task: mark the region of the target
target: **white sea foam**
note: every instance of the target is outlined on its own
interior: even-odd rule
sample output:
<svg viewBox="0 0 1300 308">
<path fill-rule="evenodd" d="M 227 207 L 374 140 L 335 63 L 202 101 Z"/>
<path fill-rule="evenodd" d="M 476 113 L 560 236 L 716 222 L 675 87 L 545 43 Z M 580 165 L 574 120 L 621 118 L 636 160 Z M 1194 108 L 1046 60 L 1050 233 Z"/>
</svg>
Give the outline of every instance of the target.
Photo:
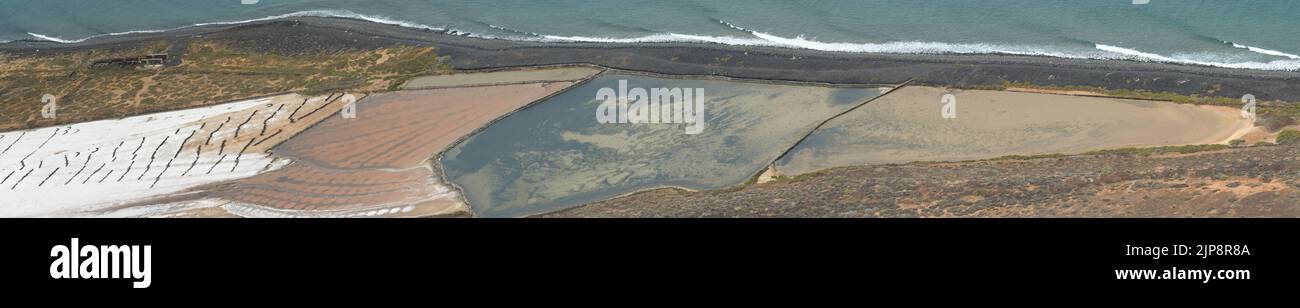
<svg viewBox="0 0 1300 308">
<path fill-rule="evenodd" d="M 717 20 L 718 22 L 731 28 L 737 30 L 747 32 L 751 32 L 745 28 L 739 26 L 726 21 L 721 20 Z"/>
<path fill-rule="evenodd" d="M 1001 54 L 1034 55 L 1068 58 L 1090 58 L 1086 56 L 1047 51 L 1048 47 L 1038 46 L 1012 46 L 989 44 L 959 44 L 936 42 L 921 42 L 915 41 L 880 43 L 846 43 L 824 42 L 807 39 L 802 36 L 790 38 L 746 29 L 723 21 L 719 21 L 734 29 L 750 33 L 753 37 L 695 35 L 674 33 L 657 34 L 631 38 L 543 35 L 543 41 L 558 42 L 577 42 L 626 44 L 635 43 L 680 42 L 712 43 L 741 46 L 762 46 L 842 52 L 873 53 L 943 54 Z"/>
<path fill-rule="evenodd" d="M 1105 44 L 1094 44 L 1094 51 L 1074 50 L 1048 46 L 929 42 L 917 41 L 904 41 L 880 43 L 860 43 L 826 42 L 809 39 L 803 36 L 787 37 L 751 30 L 723 22 L 734 29 L 749 32 L 754 38 L 727 36 L 712 36 L 669 33 L 627 38 L 543 35 L 544 41 L 612 43 L 621 44 L 667 42 L 691 42 L 746 46 L 763 46 L 840 52 L 918 54 L 1000 54 L 1041 56 L 1080 59 L 1115 59 L 1183 64 L 1229 68 L 1298 71 L 1300 67 L 1300 56 L 1264 49 L 1251 47 L 1250 51 L 1290 58 L 1294 60 L 1230 62 L 1215 61 L 1216 56 L 1209 56 L 1193 58 L 1169 56 Z"/>
<path fill-rule="evenodd" d="M 156 33 L 179 30 L 196 27 L 219 25 L 234 25 L 273 20 L 297 17 L 331 17 L 348 18 L 409 28 L 437 31 L 444 31 L 454 34 L 475 36 L 470 33 L 457 30 L 431 26 L 380 16 L 359 14 L 348 10 L 309 10 L 245 20 L 200 23 L 191 25 L 167 29 L 139 30 L 99 34 L 77 39 L 65 39 L 54 36 L 28 32 L 28 35 L 44 40 L 62 43 L 79 43 L 91 39 L 101 37 L 148 33 Z"/>
<path fill-rule="evenodd" d="M 542 37 L 543 35 L 538 33 L 519 30 L 493 24 L 486 24 L 491 28 L 503 31 L 509 32 L 526 35 L 532 37 Z"/>
<path fill-rule="evenodd" d="M 627 38 L 542 35 L 546 40 L 553 41 L 617 43 L 695 42 L 745 46 L 765 46 L 839 52 L 921 54 L 1003 54 L 1040 56 L 1081 59 L 1120 59 L 1246 69 L 1300 71 L 1300 61 L 1284 60 L 1265 62 L 1226 62 L 1210 60 L 1217 57 L 1188 58 L 1167 56 L 1104 44 L 1094 44 L 1095 51 L 1073 50 L 1047 46 L 990 44 L 982 43 L 957 43 L 910 41 L 901 41 L 881 43 L 861 43 L 825 42 L 809 39 L 804 36 L 785 37 L 749 29 L 726 21 L 718 20 L 718 22 L 732 29 L 749 33 L 753 38 L 726 36 L 712 36 L 669 33 Z M 1300 60 L 1300 56 L 1273 50 L 1241 45 L 1233 43 L 1234 47 L 1242 48 L 1258 53 Z"/>
<path fill-rule="evenodd" d="M 1125 59 L 1139 61 L 1172 63 L 1243 69 L 1272 70 L 1278 70 L 1295 71 L 1300 70 L 1300 61 L 1288 60 L 1278 60 L 1267 62 L 1257 62 L 1253 61 L 1243 62 L 1225 62 L 1209 61 L 1202 59 L 1192 59 L 1168 56 L 1121 47 L 1102 44 L 1095 44 L 1096 49 L 1121 55 Z"/>
<path fill-rule="evenodd" d="M 1262 54 L 1275 56 L 1284 57 L 1292 59 L 1300 59 L 1300 55 L 1291 54 L 1280 51 L 1262 48 L 1239 44 L 1231 42 L 1224 42 L 1232 45 L 1233 47 L 1242 49 L 1246 49 L 1250 51 Z"/>
<path fill-rule="evenodd" d="M 1061 52 L 1047 51 L 1048 47 L 1038 46 L 1015 46 L 991 44 L 968 44 L 935 42 L 905 41 L 882 43 L 850 43 L 822 42 L 808 39 L 802 36 L 790 38 L 773 35 L 761 32 L 753 32 L 755 36 L 780 45 L 798 48 L 827 51 L 870 53 L 938 54 L 1000 54 L 1037 55 L 1070 58 L 1082 57 Z"/>
<path fill-rule="evenodd" d="M 925 41 L 900 41 L 877 43 L 837 42 L 825 42 L 799 35 L 791 37 L 753 30 L 722 20 L 716 21 L 736 31 L 746 32 L 748 36 L 686 34 L 669 32 L 633 37 L 576 36 L 543 34 L 488 24 L 489 28 L 526 35 L 510 39 L 524 41 L 551 42 L 577 42 L 623 44 L 652 43 L 708 43 L 739 46 L 761 46 L 841 52 L 919 54 L 1002 54 L 1039 56 L 1080 59 L 1123 59 L 1141 61 L 1174 63 L 1232 68 L 1300 71 L 1300 56 L 1280 51 L 1226 42 L 1237 48 L 1261 54 L 1289 58 L 1267 62 L 1247 62 L 1217 61 L 1215 56 L 1198 57 L 1168 56 L 1111 45 L 1095 44 L 1093 50 L 1083 46 L 1075 48 L 1061 46 L 1015 45 L 984 43 L 956 43 Z M 200 26 L 241 24 L 296 17 L 341 17 L 409 28 L 439 31 L 457 35 L 490 39 L 507 39 L 442 27 L 437 27 L 381 16 L 360 14 L 347 10 L 310 10 L 237 21 L 211 22 L 163 30 L 143 30 L 101 34 L 79 39 L 65 39 L 54 36 L 35 33 L 27 34 L 40 39 L 62 43 L 79 43 L 95 37 L 170 31 Z"/>
<path fill-rule="evenodd" d="M 378 23 L 399 26 L 409 28 L 421 29 L 439 31 L 446 31 L 446 28 L 430 26 L 402 20 L 392 19 L 382 16 L 360 14 L 347 10 L 310 10 L 308 11 L 302 11 L 253 19 L 236 21 L 222 22 L 199 23 L 192 26 L 227 25 L 240 24 L 296 17 L 337 17 L 363 20 Z"/>
<path fill-rule="evenodd" d="M 1051 47 L 1041 46 L 1016 46 L 1016 45 L 953 43 L 913 41 L 904 41 L 880 43 L 856 43 L 824 42 L 808 39 L 801 35 L 794 37 L 784 37 L 768 33 L 756 31 L 722 20 L 717 21 L 730 28 L 749 33 L 762 41 L 753 45 L 766 45 L 781 47 L 843 52 L 876 53 L 938 54 L 1005 54 L 1046 56 L 1068 58 L 1091 58 L 1097 55 L 1080 55 L 1057 51 L 1051 51 Z"/>
<path fill-rule="evenodd" d="M 72 40 L 62 39 L 57 37 L 34 33 L 28 32 L 28 35 L 35 37 L 42 40 L 51 41 L 61 43 L 78 43 L 90 38 L 85 38 L 78 40 Z"/>
</svg>

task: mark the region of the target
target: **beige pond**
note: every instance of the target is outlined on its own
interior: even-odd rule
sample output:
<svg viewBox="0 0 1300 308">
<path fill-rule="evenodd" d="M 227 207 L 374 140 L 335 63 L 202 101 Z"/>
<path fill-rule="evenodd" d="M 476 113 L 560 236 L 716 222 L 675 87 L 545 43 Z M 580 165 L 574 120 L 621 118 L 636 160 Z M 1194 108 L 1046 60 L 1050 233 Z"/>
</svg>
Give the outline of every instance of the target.
<svg viewBox="0 0 1300 308">
<path fill-rule="evenodd" d="M 1153 146 L 1224 143 L 1245 133 L 1254 123 L 1241 117 L 1236 109 L 1149 101 L 983 90 L 948 91 L 940 88 L 913 86 L 899 89 L 829 122 L 798 145 L 779 161 L 777 169 L 783 175 L 801 174 L 831 167 L 925 161 L 954 161 L 993 158 L 1010 155 L 1027 155 L 1057 153 L 1078 153 L 1100 149 Z M 956 118 L 943 118 L 941 97 L 949 92 L 956 98 Z"/>
</svg>

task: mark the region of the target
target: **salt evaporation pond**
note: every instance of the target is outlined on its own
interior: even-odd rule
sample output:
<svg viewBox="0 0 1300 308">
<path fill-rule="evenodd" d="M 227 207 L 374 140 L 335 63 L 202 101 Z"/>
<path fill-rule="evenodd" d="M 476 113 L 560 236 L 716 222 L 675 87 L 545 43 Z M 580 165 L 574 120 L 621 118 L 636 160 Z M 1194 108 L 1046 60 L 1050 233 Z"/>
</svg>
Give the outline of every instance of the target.
<svg viewBox="0 0 1300 308">
<path fill-rule="evenodd" d="M 879 95 L 880 89 L 845 88 L 706 80 L 659 78 L 633 75 L 609 74 L 555 96 L 504 118 L 446 152 L 442 162 L 447 177 L 461 188 L 470 205 L 482 217 L 514 217 L 552 211 L 647 189 L 669 186 L 700 190 L 724 188 L 740 184 L 761 170 L 823 121 Z M 631 88 L 702 88 L 704 93 L 705 127 L 697 134 L 686 134 L 687 124 L 599 123 L 596 116 L 600 103 L 596 94 L 603 88 L 618 89 L 621 79 Z"/>
<path fill-rule="evenodd" d="M 1236 109 L 1216 106 L 1201 106 L 1164 102 L 1017 92 L 974 90 L 948 92 L 941 88 L 910 86 L 892 92 L 829 122 L 800 143 L 778 162 L 777 171 L 783 175 L 796 175 L 833 167 L 925 161 L 955 161 L 993 158 L 1010 155 L 1027 155 L 1057 153 L 1069 154 L 1112 148 L 1224 143 L 1240 136 L 1254 125 L 1241 117 Z M 941 111 L 943 94 L 953 94 L 956 99 L 956 118 L 944 119 Z"/>
</svg>

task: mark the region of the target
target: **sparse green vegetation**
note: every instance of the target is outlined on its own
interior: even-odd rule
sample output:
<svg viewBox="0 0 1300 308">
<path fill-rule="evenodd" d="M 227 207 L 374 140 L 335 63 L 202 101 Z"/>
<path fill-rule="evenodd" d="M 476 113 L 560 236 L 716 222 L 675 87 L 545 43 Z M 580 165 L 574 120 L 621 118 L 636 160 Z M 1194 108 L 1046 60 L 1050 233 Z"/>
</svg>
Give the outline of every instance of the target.
<svg viewBox="0 0 1300 308">
<path fill-rule="evenodd" d="M 804 181 L 824 174 L 828 170 L 820 170 L 816 171 L 792 176 L 784 175 L 779 175 L 774 178 L 772 182 L 778 182 L 791 183 Z"/>
<path fill-rule="evenodd" d="M 1221 144 L 1208 144 L 1204 145 L 1194 145 L 1172 146 L 1153 147 L 1141 148 L 1125 148 L 1102 150 L 1084 153 L 1084 155 L 1126 155 L 1149 156 L 1159 154 L 1187 154 L 1208 151 L 1222 150 L 1230 148 L 1230 146 Z"/>
<path fill-rule="evenodd" d="M 166 51 L 171 47 L 163 40 L 137 48 L 111 51 L 94 50 L 35 57 L 0 56 L 0 131 L 72 123 L 208 105 L 221 102 L 287 92 L 314 94 L 345 90 L 364 92 L 385 91 L 414 76 L 449 71 L 447 56 L 439 57 L 432 47 L 399 46 L 370 50 L 358 50 L 287 56 L 276 54 L 238 51 L 214 42 L 194 41 L 189 43 L 180 65 L 155 69 L 138 69 L 116 66 L 91 68 L 90 63 L 100 59 L 133 57 Z M 47 92 L 58 97 L 59 116 L 55 119 L 40 118 L 40 97 Z"/>
<path fill-rule="evenodd" d="M 1054 153 L 1048 154 L 1026 155 L 1009 155 L 996 158 L 991 160 L 1023 160 L 1034 159 L 1057 158 L 1061 158 L 1069 156 L 1064 154 Z"/>
<path fill-rule="evenodd" d="M 1275 144 L 1293 144 L 1300 143 L 1300 131 L 1294 130 L 1284 130 L 1277 135 Z"/>
</svg>

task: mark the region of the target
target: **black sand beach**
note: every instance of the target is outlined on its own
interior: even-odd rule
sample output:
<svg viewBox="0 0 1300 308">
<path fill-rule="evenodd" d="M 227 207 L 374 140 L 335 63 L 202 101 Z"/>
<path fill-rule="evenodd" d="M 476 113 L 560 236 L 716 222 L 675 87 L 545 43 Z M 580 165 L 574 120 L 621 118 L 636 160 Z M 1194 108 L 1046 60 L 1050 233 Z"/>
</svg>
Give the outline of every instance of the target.
<svg viewBox="0 0 1300 308">
<path fill-rule="evenodd" d="M 917 84 L 972 88 L 1001 86 L 1006 82 L 1028 83 L 1043 86 L 1084 86 L 1120 90 L 1137 90 L 1235 98 L 1251 93 L 1262 101 L 1273 100 L 1300 101 L 1300 72 L 1249 70 L 1115 60 L 1092 60 L 1010 55 L 938 55 L 849 53 L 763 47 L 752 47 L 689 43 L 605 44 L 579 43 L 543 43 L 482 39 L 343 18 L 295 17 L 236 25 L 209 25 L 162 32 L 100 37 L 73 44 L 26 40 L 0 44 L 0 51 L 20 55 L 73 52 L 89 49 L 111 49 L 124 48 L 159 40 L 181 41 L 198 38 L 236 43 L 237 48 L 289 54 L 346 49 L 368 49 L 400 44 L 438 47 L 440 55 L 450 56 L 453 68 L 467 70 L 543 65 L 592 64 L 612 68 L 668 74 L 711 75 L 756 79 L 835 83 L 900 83 L 910 79 Z"/>
</svg>

